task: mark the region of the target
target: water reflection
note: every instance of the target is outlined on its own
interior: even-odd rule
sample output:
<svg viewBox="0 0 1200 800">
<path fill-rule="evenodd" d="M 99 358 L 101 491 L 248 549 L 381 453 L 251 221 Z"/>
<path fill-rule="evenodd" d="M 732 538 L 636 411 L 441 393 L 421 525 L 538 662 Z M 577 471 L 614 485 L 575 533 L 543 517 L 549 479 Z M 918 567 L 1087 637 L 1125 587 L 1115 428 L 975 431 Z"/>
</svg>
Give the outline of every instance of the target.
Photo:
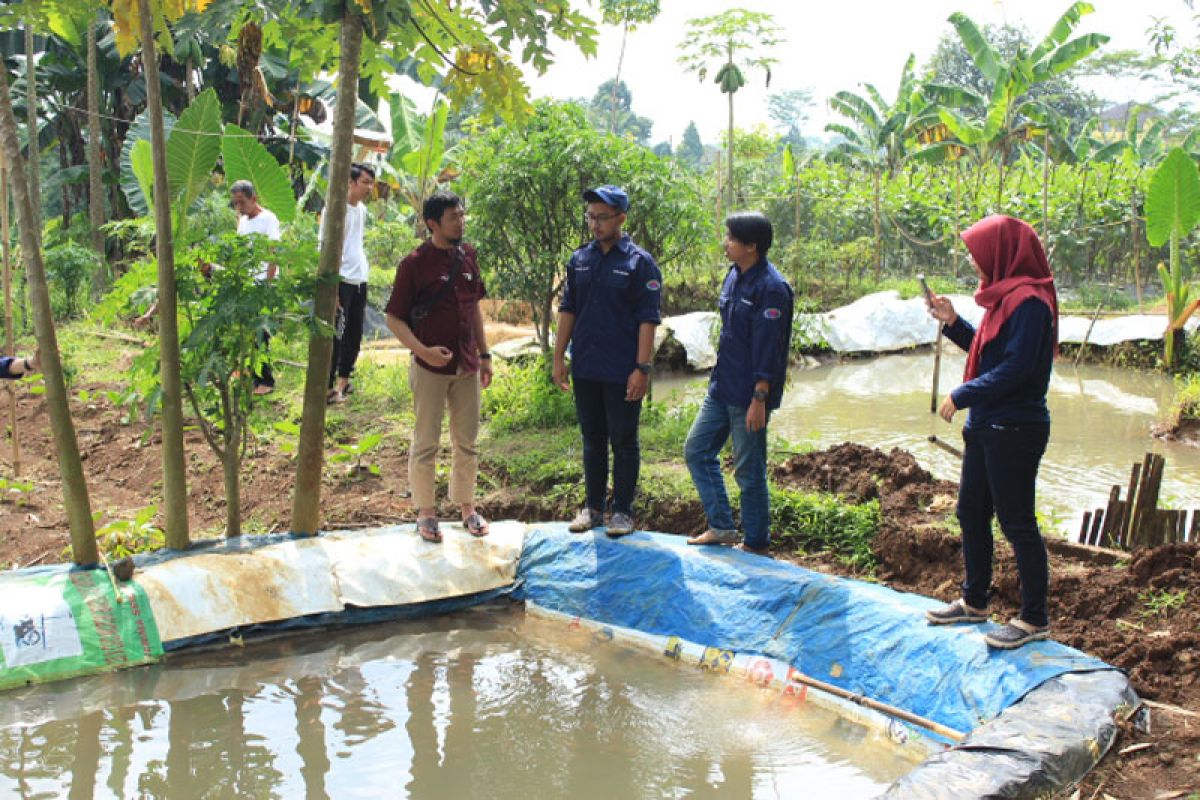
<svg viewBox="0 0 1200 800">
<path fill-rule="evenodd" d="M 780 797 L 818 789 L 851 797 L 868 797 L 913 766 L 889 752 L 863 752 L 834 717 L 789 711 L 766 694 L 634 653 L 522 618 L 510 609 L 489 608 L 420 623 L 401 623 L 253 645 L 241 651 L 183 658 L 170 665 L 13 692 L 0 709 L 0 793 L 25 797 L 402 797 L 422 798 Z"/>
<path fill-rule="evenodd" d="M 1084 365 L 1077 368 L 1062 360 L 1055 365 L 1048 396 L 1052 419 L 1051 439 L 1038 478 L 1038 509 L 1057 519 L 1061 530 L 1076 534 L 1083 511 L 1105 506 L 1111 485 L 1128 485 L 1130 466 L 1151 451 L 1163 454 L 1168 460 L 1162 488 L 1164 499 L 1176 507 L 1195 506 L 1200 495 L 1200 449 L 1150 438 L 1150 427 L 1165 415 L 1174 393 L 1170 379 L 1158 374 Z M 933 357 L 930 351 L 879 357 L 792 371 L 781 407 L 771 419 L 772 430 L 790 441 L 824 447 L 848 440 L 884 449 L 900 447 L 910 451 L 939 478 L 958 479 L 959 461 L 926 441 L 931 434 L 959 446 L 963 413 L 949 426 L 930 411 Z M 656 398 L 669 398 L 674 391 L 684 398 L 700 398 L 705 390 L 706 376 L 668 376 L 656 380 Z M 958 384 L 966 357 L 952 347 L 943 353 L 940 396 Z"/>
</svg>

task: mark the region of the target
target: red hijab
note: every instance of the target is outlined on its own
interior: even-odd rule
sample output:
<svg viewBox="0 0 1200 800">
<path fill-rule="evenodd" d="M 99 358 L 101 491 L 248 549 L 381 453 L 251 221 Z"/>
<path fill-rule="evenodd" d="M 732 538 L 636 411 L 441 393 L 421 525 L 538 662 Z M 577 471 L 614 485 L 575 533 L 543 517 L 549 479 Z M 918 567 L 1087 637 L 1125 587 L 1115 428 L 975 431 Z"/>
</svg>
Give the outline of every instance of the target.
<svg viewBox="0 0 1200 800">
<path fill-rule="evenodd" d="M 1035 231 L 1025 221 L 1002 215 L 993 215 L 980 220 L 960 235 L 985 277 L 975 295 L 976 304 L 986 309 L 981 324 L 974 337 L 968 355 L 964 378 L 968 381 L 978 376 L 983 347 L 997 337 L 1002 327 L 1019 305 L 1029 298 L 1036 298 L 1046 304 L 1052 312 L 1055 355 L 1058 347 L 1058 308 L 1054 280 L 1041 243 Z"/>
</svg>

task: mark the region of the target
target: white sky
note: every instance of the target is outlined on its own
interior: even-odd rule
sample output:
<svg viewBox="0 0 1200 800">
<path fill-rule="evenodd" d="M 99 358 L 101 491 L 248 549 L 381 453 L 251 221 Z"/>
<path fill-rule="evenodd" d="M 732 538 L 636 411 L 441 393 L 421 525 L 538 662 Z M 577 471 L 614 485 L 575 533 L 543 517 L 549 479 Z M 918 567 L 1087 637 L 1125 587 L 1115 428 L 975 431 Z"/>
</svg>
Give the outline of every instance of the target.
<svg viewBox="0 0 1200 800">
<path fill-rule="evenodd" d="M 630 35 L 622 75 L 632 91 L 634 111 L 655 121 L 651 142 L 671 138 L 677 144 L 689 120 L 695 120 L 705 143 L 715 143 L 726 124 L 726 100 L 710 77 L 703 85 L 676 63 L 687 20 L 736 7 L 771 13 L 783 29 L 786 42 L 774 51 L 778 59 L 770 89 L 763 88 L 763 73 L 747 74 L 748 84 L 735 95 L 735 124 L 743 128 L 767 122 L 767 95 L 774 92 L 807 87 L 813 89 L 815 104 L 803 133 L 820 136 L 829 117 L 824 101 L 837 90 L 856 90 L 861 82 L 873 83 L 891 101 L 904 63 L 910 53 L 916 53 L 918 67 L 931 55 L 941 34 L 953 31 L 946 18 L 955 11 L 963 11 L 980 25 L 1005 22 L 1026 27 L 1036 42 L 1071 4 L 1069 0 L 797 0 L 747 0 L 743 3 L 713 0 L 663 0 L 660 17 Z M 1093 0 L 1096 12 L 1083 18 L 1075 33 L 1100 32 L 1112 37 L 1105 50 L 1148 48 L 1146 32 L 1155 16 L 1171 20 L 1187 42 L 1197 27 L 1184 0 Z M 560 45 L 556 62 L 545 75 L 530 80 L 534 96 L 592 98 L 599 84 L 614 75 L 620 48 L 620 29 L 601 25 L 596 58 L 587 60 L 575 48 Z M 1110 82 L 1086 87 L 1116 102 L 1137 98 L 1138 86 L 1117 86 Z"/>
</svg>

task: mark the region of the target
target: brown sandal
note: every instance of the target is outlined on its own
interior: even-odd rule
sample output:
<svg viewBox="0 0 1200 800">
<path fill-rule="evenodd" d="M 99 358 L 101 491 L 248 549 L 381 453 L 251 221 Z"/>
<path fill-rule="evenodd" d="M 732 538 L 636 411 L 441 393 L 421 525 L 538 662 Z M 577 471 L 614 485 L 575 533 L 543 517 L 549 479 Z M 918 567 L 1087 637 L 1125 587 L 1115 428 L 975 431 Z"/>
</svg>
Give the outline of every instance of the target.
<svg viewBox="0 0 1200 800">
<path fill-rule="evenodd" d="M 478 512 L 474 512 L 462 520 L 462 524 L 471 535 L 477 537 L 482 537 L 487 536 L 490 531 L 488 522 Z"/>
<path fill-rule="evenodd" d="M 441 543 L 443 538 L 439 528 L 438 521 L 435 517 L 424 517 L 417 520 L 417 532 L 423 540 L 432 543 Z"/>
</svg>

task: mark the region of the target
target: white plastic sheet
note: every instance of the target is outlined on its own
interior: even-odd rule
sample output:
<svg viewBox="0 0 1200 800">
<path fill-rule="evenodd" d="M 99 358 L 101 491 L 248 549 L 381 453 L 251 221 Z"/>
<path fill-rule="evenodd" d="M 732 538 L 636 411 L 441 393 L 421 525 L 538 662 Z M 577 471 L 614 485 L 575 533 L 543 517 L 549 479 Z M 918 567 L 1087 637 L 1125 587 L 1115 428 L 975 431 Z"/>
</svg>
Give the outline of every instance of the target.
<svg viewBox="0 0 1200 800">
<path fill-rule="evenodd" d="M 938 329 L 937 323 L 929 317 L 922 298 L 901 299 L 897 291 L 886 291 L 865 296 L 850 304 L 822 314 L 799 315 L 799 319 L 808 321 L 821 331 L 832 349 L 839 353 L 870 352 L 890 352 L 933 343 Z M 1111 346 L 1122 342 L 1141 340 L 1158 341 L 1164 338 L 1166 320 L 1164 315 L 1130 315 L 1097 319 L 1089 337 L 1090 316 L 1061 316 L 1059 324 L 1060 342 L 1081 343 L 1085 340 L 1097 346 Z M 982 319 L 983 311 L 970 295 L 947 295 L 960 316 L 977 326 Z M 1195 330 L 1200 320 L 1192 319 L 1187 326 L 1187 330 Z"/>
<path fill-rule="evenodd" d="M 164 643 L 242 626 L 343 610 L 348 605 L 363 607 L 400 605 L 461 596 L 504 587 L 513 582 L 524 537 L 524 525 L 516 522 L 492 523 L 490 536 L 478 540 L 455 526 L 443 526 L 444 542 L 437 546 L 421 541 L 411 525 L 364 531 L 337 532 L 309 539 L 297 539 L 250 549 L 196 554 L 169 560 L 140 569 L 137 579 L 146 591 Z"/>
</svg>

